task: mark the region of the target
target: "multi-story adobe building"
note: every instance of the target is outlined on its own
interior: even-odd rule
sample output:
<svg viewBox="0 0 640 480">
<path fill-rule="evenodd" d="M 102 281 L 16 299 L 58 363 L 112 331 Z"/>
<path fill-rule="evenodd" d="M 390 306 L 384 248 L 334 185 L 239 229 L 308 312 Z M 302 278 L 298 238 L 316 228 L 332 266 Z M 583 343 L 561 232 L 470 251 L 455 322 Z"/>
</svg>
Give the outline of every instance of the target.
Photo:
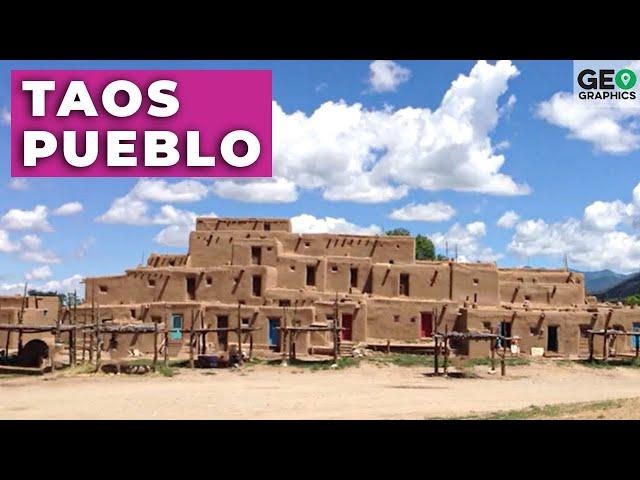
<svg viewBox="0 0 640 480">
<path fill-rule="evenodd" d="M 270 218 L 197 218 L 195 230 L 190 233 L 188 253 L 179 255 L 152 254 L 145 265 L 130 269 L 121 275 L 86 278 L 86 302 L 77 309 L 80 318 L 92 309 L 100 311 L 100 321 L 165 322 L 174 330 L 170 338 L 175 352 L 185 345 L 186 336 L 178 331 L 189 328 L 193 317 L 209 328 L 237 326 L 237 322 L 259 328 L 254 334 L 254 348 L 277 350 L 282 347 L 279 325 L 332 324 L 337 314 L 343 343 L 430 342 L 434 332 L 445 330 L 500 332 L 508 336 L 518 336 L 520 351 L 526 355 L 535 347 L 544 349 L 545 354 L 569 356 L 587 353 L 587 329 L 605 327 L 629 330 L 640 327 L 640 310 L 611 304 L 597 304 L 595 298 L 585 296 L 584 275 L 559 269 L 502 269 L 491 263 L 461 263 L 453 261 L 415 261 L 415 239 L 407 236 L 375 236 L 292 233 L 290 220 Z M 332 347 L 332 336 L 323 332 L 308 332 L 298 339 L 297 354 Z M 454 344 L 460 354 L 483 356 L 489 353 L 488 341 Z M 232 333 L 209 334 L 212 348 L 225 348 L 236 340 Z M 633 339 L 620 337 L 612 347 L 618 353 L 631 352 Z M 129 343 L 144 351 L 152 348 L 151 339 L 130 337 Z"/>
</svg>

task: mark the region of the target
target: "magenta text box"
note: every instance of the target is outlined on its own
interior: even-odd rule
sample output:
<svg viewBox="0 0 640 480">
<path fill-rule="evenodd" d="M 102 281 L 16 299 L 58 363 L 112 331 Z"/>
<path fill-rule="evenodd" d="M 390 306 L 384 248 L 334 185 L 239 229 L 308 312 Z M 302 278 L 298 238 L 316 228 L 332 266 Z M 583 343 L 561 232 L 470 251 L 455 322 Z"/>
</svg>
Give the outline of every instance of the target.
<svg viewBox="0 0 640 480">
<path fill-rule="evenodd" d="M 173 71 L 143 70 L 59 70 L 41 71 L 13 70 L 11 76 L 11 177 L 270 177 L 272 173 L 272 138 L 271 127 L 272 77 L 270 71 L 254 70 L 215 71 L 211 70 L 181 70 Z M 113 117 L 104 109 L 101 98 L 104 87 L 114 80 L 127 80 L 136 84 L 142 92 L 142 106 L 135 114 L 126 118 Z M 168 167 L 144 167 L 144 131 L 169 130 L 177 135 L 180 160 L 176 165 Z M 221 158 L 220 145 L 224 136 L 234 130 L 248 130 L 256 136 L 260 143 L 260 155 L 254 163 L 246 167 L 233 167 Z M 138 160 L 136 167 L 108 167 L 106 160 L 106 131 L 136 130 L 135 154 Z M 174 95 L 180 101 L 180 108 L 174 115 L 166 118 L 151 117 L 147 112 L 151 102 L 147 95 L 147 87 L 156 80 L 171 80 L 178 83 Z M 77 167 L 68 164 L 63 157 L 63 131 L 77 131 L 78 154 L 83 155 L 85 131 L 98 131 L 98 158 L 91 166 Z M 50 157 L 39 159 L 36 166 L 26 168 L 23 163 L 23 133 L 27 130 L 45 130 L 55 135 L 58 143 L 57 151 Z M 86 117 L 83 112 L 73 112 L 67 117 L 57 117 L 56 112 L 71 80 L 80 80 L 85 83 L 98 113 L 98 117 Z M 31 92 L 21 90 L 23 80 L 53 80 L 56 84 L 55 91 L 46 92 L 45 117 L 32 117 Z M 186 159 L 186 131 L 200 131 L 200 156 L 216 156 L 215 167 L 188 167 Z M 124 101 L 116 98 L 117 104 L 123 104 L 128 97 L 122 92 Z"/>
</svg>

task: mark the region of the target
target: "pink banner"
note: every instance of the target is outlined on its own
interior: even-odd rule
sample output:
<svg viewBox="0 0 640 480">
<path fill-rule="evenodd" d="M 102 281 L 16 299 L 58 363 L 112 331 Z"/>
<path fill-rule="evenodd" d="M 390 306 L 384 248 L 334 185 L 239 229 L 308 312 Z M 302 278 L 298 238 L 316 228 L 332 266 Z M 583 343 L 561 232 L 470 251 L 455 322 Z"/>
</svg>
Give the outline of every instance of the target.
<svg viewBox="0 0 640 480">
<path fill-rule="evenodd" d="M 11 74 L 11 177 L 268 177 L 272 175 L 271 72 L 259 70 L 235 71 L 109 71 L 91 70 L 63 71 L 37 71 L 14 70 Z"/>
</svg>

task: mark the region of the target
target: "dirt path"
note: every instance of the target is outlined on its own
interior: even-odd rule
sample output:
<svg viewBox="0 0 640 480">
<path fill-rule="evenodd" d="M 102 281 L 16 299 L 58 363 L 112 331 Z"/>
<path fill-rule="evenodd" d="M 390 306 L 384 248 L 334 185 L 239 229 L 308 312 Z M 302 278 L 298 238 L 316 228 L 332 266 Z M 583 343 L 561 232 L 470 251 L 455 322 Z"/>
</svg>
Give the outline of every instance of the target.
<svg viewBox="0 0 640 480">
<path fill-rule="evenodd" d="M 260 365 L 237 371 L 222 370 L 196 371 L 182 370 L 176 377 L 111 375 L 66 377 L 62 376 L 0 379 L 0 419 L 346 419 L 417 419 L 458 416 L 524 408 L 529 406 L 640 397 L 640 369 L 595 370 L 580 366 L 561 366 L 542 364 L 510 368 L 506 378 L 486 375 L 487 367 L 475 367 L 481 378 L 471 379 L 428 378 L 424 375 L 428 369 L 421 367 L 378 366 L 364 362 L 358 367 L 335 371 L 315 371 Z"/>
</svg>

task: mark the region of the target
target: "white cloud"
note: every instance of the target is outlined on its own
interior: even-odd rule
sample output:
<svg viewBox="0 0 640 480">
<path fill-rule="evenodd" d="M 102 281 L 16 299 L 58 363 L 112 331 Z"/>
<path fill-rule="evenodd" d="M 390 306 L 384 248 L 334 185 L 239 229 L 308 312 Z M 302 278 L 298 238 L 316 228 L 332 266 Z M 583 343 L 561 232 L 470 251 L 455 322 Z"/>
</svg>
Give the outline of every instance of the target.
<svg viewBox="0 0 640 480">
<path fill-rule="evenodd" d="M 95 238 L 90 236 L 84 241 L 75 253 L 76 258 L 84 258 L 87 254 L 90 247 L 94 244 L 96 240 Z"/>
<path fill-rule="evenodd" d="M 48 232 L 53 230 L 47 219 L 48 211 L 46 206 L 38 205 L 32 210 L 11 209 L 0 218 L 0 225 L 4 228 L 11 230 L 30 230 Z"/>
<path fill-rule="evenodd" d="M 11 114 L 9 110 L 4 107 L 3 107 L 1 108 L 0 109 L 0 125 L 3 125 L 10 126 L 11 122 Z"/>
<path fill-rule="evenodd" d="M 159 213 L 155 216 L 153 220 L 155 224 L 169 225 L 157 234 L 153 239 L 158 243 L 165 246 L 176 247 L 186 247 L 188 244 L 189 233 L 195 229 L 196 218 L 199 216 L 193 212 L 181 210 L 175 208 L 169 205 L 164 205 Z M 213 217 L 217 217 L 213 212 L 203 216 Z"/>
<path fill-rule="evenodd" d="M 298 233 L 332 233 L 343 234 L 366 235 L 381 235 L 383 232 L 379 226 L 373 224 L 367 227 L 363 227 L 349 222 L 343 218 L 326 217 L 322 218 L 317 218 L 312 215 L 306 214 L 302 214 L 291 218 L 292 231 Z"/>
<path fill-rule="evenodd" d="M 575 101 L 572 94 L 568 92 L 557 92 L 548 100 L 541 103 L 538 107 L 537 112 L 539 116 L 554 125 L 567 129 L 569 138 L 582 140 L 593 144 L 596 149 L 610 154 L 624 154 L 640 148 L 640 129 L 637 121 L 640 117 L 638 109 L 621 107 L 619 103 L 613 102 L 607 107 L 596 107 Z"/>
<path fill-rule="evenodd" d="M 12 241 L 6 231 L 0 229 L 0 252 L 5 253 L 11 253 L 17 251 L 20 245 Z"/>
<path fill-rule="evenodd" d="M 377 93 L 395 91 L 399 85 L 409 80 L 411 74 L 410 70 L 390 60 L 376 60 L 369 65 L 369 81 L 370 90 Z"/>
<path fill-rule="evenodd" d="M 43 247 L 43 241 L 36 235 L 30 234 L 22 237 L 14 250 L 12 250 L 8 253 L 14 253 L 23 261 L 39 263 L 55 264 L 62 263 L 62 260 L 51 250 Z"/>
<path fill-rule="evenodd" d="M 377 203 L 403 198 L 412 188 L 432 191 L 448 189 L 497 195 L 526 195 L 531 191 L 527 185 L 518 183 L 500 171 L 506 159 L 497 150 L 489 136 L 499 121 L 498 100 L 507 91 L 508 81 L 518 75 L 518 69 L 508 60 L 491 64 L 481 61 L 476 64 L 468 75 L 461 75 L 453 81 L 437 109 L 407 107 L 396 110 L 389 108 L 368 110 L 358 103 L 350 105 L 343 101 L 326 101 L 309 115 L 301 112 L 286 113 L 277 102 L 273 102 L 273 158 L 274 176 L 292 183 L 298 188 L 319 191 L 326 200 Z M 225 181 L 224 185 L 228 190 L 235 181 Z M 281 198 L 281 190 L 275 189 L 276 198 Z"/>
<path fill-rule="evenodd" d="M 35 288 L 46 291 L 56 291 L 59 293 L 73 293 L 75 290 L 79 296 L 84 296 L 84 291 L 83 276 L 79 274 L 77 274 L 62 280 L 51 280 Z"/>
<path fill-rule="evenodd" d="M 507 248 L 514 253 L 526 257 L 540 256 L 553 258 L 560 262 L 566 253 L 572 265 L 581 268 L 590 270 L 609 269 L 625 272 L 640 270 L 640 237 L 637 232 L 629 229 L 637 225 L 640 214 L 640 183 L 633 190 L 631 202 L 627 203 L 617 200 L 609 202 L 595 201 L 586 207 L 581 219 L 571 218 L 561 221 L 549 223 L 542 219 L 528 219 L 518 223 L 514 234 Z"/>
<path fill-rule="evenodd" d="M 105 223 L 116 223 L 141 226 L 154 224 L 154 219 L 148 216 L 149 207 L 147 202 L 167 202 L 184 203 L 201 201 L 207 194 L 209 189 L 200 182 L 192 180 L 185 180 L 171 184 L 163 180 L 140 179 L 130 192 L 124 196 L 115 199 L 108 210 L 95 220 Z"/>
<path fill-rule="evenodd" d="M 188 203 L 200 201 L 206 197 L 208 193 L 208 188 L 199 181 L 191 180 L 185 180 L 174 183 L 170 183 L 164 180 L 146 179 L 140 179 L 129 194 L 139 200 L 161 203 Z"/>
<path fill-rule="evenodd" d="M 82 203 L 76 201 L 74 202 L 69 202 L 62 205 L 52 211 L 52 215 L 65 216 L 76 215 L 74 214 L 80 213 L 83 209 Z"/>
<path fill-rule="evenodd" d="M 328 84 L 326 82 L 322 82 L 315 86 L 315 92 L 320 92 L 327 89 L 328 88 Z"/>
<path fill-rule="evenodd" d="M 489 247 L 485 247 L 480 244 L 481 239 L 486 235 L 486 226 L 481 220 L 464 225 L 456 223 L 445 233 L 439 232 L 429 236 L 433 242 L 435 246 L 443 250 L 448 246 L 449 256 L 453 258 L 457 247 L 458 254 L 458 261 L 465 262 L 483 261 L 484 262 L 495 262 L 504 255 L 496 253 Z"/>
<path fill-rule="evenodd" d="M 53 274 L 52 269 L 47 265 L 43 265 L 45 266 L 35 268 L 25 274 L 25 278 L 28 280 L 44 280 L 50 278 Z"/>
<path fill-rule="evenodd" d="M 392 219 L 406 221 L 414 221 L 437 222 L 446 221 L 452 218 L 456 213 L 453 207 L 443 202 L 432 202 L 425 204 L 419 204 L 411 203 L 393 211 L 388 217 Z"/>
<path fill-rule="evenodd" d="M 29 184 L 26 179 L 18 178 L 12 178 L 9 182 L 7 186 L 9 187 L 7 188 L 17 191 L 24 191 L 28 190 L 29 186 Z"/>
<path fill-rule="evenodd" d="M 498 220 L 496 224 L 501 227 L 509 229 L 514 227 L 518 221 L 520 217 L 515 211 L 511 210 L 504 213 Z"/>
<path fill-rule="evenodd" d="M 270 203 L 284 203 L 296 201 L 298 196 L 296 184 L 284 178 L 276 178 L 270 179 L 255 179 L 243 181 L 221 180 L 215 182 L 212 188 L 213 192 L 220 197 L 245 202 Z"/>
</svg>

